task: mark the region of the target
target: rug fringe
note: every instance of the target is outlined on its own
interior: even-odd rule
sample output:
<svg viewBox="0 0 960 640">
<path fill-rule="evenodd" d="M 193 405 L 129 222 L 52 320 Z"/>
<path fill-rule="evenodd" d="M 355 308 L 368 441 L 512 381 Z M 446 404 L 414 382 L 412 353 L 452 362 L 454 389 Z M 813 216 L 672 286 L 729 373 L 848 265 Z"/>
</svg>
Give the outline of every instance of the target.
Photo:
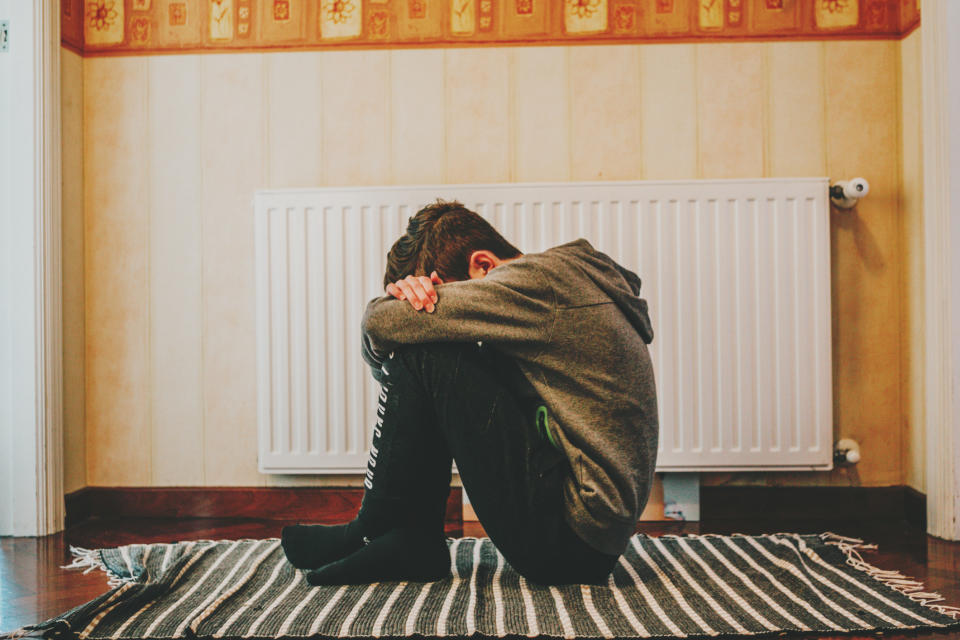
<svg viewBox="0 0 960 640">
<path fill-rule="evenodd" d="M 70 545 L 69 549 L 73 557 L 72 563 L 65 565 L 61 565 L 60 568 L 67 569 L 84 569 L 83 574 L 87 574 L 95 569 L 99 569 L 108 575 L 108 585 L 112 587 L 117 587 L 128 582 L 132 583 L 136 581 L 134 577 L 123 576 L 112 571 L 103 561 L 98 549 L 91 549 Z"/>
<path fill-rule="evenodd" d="M 871 550 L 877 550 L 877 545 L 866 543 L 861 539 L 843 536 L 831 532 L 827 532 L 819 535 L 825 544 L 834 545 L 845 554 L 847 564 L 867 574 L 916 602 L 941 614 L 960 621 L 960 607 L 940 604 L 945 598 L 939 593 L 926 591 L 923 583 L 908 576 L 897 570 L 887 570 L 879 568 L 863 559 L 860 551 Z"/>
</svg>

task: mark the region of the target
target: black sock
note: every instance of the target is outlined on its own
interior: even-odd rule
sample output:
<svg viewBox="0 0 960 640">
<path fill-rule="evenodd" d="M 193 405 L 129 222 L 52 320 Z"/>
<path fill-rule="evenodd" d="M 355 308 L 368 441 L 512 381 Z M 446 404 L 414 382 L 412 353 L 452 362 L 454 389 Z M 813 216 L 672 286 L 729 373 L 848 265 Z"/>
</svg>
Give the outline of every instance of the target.
<svg viewBox="0 0 960 640">
<path fill-rule="evenodd" d="M 345 557 L 305 574 L 307 582 L 312 585 L 327 585 L 360 584 L 392 580 L 433 581 L 448 577 L 450 570 L 450 556 L 445 537 L 435 531 L 404 527 L 393 529 Z"/>
<path fill-rule="evenodd" d="M 364 546 L 363 534 L 357 519 L 348 523 L 339 525 L 292 525 L 283 527 L 281 535 L 281 543 L 288 561 L 295 567 L 301 569 L 315 569 L 345 557 Z"/>
</svg>

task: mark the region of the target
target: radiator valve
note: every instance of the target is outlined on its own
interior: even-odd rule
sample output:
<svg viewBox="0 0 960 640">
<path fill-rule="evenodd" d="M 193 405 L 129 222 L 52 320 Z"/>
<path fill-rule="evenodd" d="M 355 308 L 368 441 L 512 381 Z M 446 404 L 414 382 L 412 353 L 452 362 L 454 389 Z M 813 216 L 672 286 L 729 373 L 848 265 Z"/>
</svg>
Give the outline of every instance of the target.
<svg viewBox="0 0 960 640">
<path fill-rule="evenodd" d="M 837 441 L 834 452 L 834 462 L 835 466 L 856 464 L 860 459 L 860 448 L 858 443 L 854 440 L 847 438 Z"/>
<path fill-rule="evenodd" d="M 866 179 L 860 177 L 845 181 L 838 181 L 829 188 L 829 195 L 832 203 L 839 208 L 848 209 L 852 208 L 864 197 L 869 193 L 869 184 Z"/>
</svg>

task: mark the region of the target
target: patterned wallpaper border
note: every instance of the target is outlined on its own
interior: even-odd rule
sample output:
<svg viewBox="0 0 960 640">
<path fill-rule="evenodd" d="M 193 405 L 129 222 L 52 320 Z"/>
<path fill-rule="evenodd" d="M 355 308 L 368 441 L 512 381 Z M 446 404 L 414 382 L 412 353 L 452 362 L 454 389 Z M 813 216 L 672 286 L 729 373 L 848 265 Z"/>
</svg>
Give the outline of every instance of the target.
<svg viewBox="0 0 960 640">
<path fill-rule="evenodd" d="M 527 44 L 592 44 L 610 42 L 731 41 L 775 39 L 874 38 L 899 39 L 913 30 L 920 22 L 920 0 L 61 0 L 62 45 L 85 55 L 122 55 L 300 49 L 377 48 Z"/>
</svg>

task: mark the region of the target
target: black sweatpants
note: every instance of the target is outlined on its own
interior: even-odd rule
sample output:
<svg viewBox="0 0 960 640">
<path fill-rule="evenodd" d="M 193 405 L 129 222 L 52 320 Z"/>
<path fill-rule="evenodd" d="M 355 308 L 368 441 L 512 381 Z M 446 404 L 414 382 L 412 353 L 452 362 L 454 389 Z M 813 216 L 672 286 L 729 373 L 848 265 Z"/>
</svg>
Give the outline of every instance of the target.
<svg viewBox="0 0 960 640">
<path fill-rule="evenodd" d="M 455 459 L 460 477 L 481 524 L 499 551 L 516 571 L 531 581 L 546 584 L 605 582 L 619 558 L 593 549 L 568 527 L 562 514 L 561 481 L 572 470 L 562 450 L 550 442 L 542 426 L 550 419 L 543 404 L 512 359 L 490 346 L 473 343 L 438 343 L 401 346 L 382 363 L 383 379 L 365 483 L 366 491 L 358 518 L 381 530 L 396 522 L 435 530 L 442 525 L 451 476 L 451 458 Z"/>
</svg>

